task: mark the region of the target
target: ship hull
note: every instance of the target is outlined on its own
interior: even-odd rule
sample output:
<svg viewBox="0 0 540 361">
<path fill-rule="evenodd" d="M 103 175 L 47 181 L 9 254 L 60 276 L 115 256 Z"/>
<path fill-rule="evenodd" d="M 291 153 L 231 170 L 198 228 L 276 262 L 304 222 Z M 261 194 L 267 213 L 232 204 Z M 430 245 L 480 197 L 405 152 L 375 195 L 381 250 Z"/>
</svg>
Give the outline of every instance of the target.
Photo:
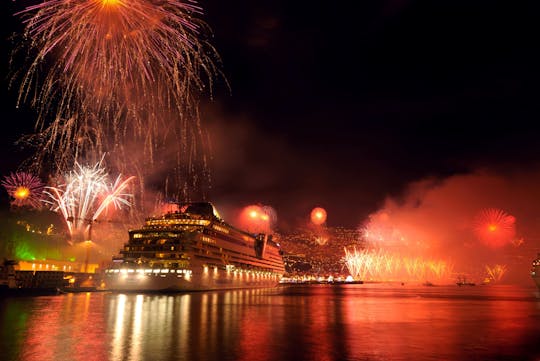
<svg viewBox="0 0 540 361">
<path fill-rule="evenodd" d="M 228 289 L 273 287 L 278 285 L 281 275 L 276 274 L 247 272 L 228 272 L 225 270 L 215 270 L 204 271 L 200 273 L 192 273 L 188 276 L 181 273 L 145 273 L 144 270 L 133 270 L 133 272 L 117 273 L 110 273 L 105 275 L 105 288 L 110 291 L 125 292 L 183 292 Z"/>
</svg>

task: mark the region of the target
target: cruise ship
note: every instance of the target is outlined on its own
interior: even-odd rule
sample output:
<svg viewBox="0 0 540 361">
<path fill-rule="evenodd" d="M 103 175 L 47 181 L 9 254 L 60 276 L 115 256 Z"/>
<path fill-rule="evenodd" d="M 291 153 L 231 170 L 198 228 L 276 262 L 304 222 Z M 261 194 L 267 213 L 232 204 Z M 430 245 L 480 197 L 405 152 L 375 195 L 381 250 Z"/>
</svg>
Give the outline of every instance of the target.
<svg viewBox="0 0 540 361">
<path fill-rule="evenodd" d="M 223 221 L 211 203 L 191 203 L 178 205 L 178 210 L 158 217 L 149 217 L 141 228 L 129 231 L 129 240 L 123 247 L 119 256 L 113 258 L 112 266 L 105 270 L 104 278 L 105 288 L 114 291 L 141 291 L 172 292 L 261 287 L 270 287 L 278 284 L 284 273 L 284 265 L 279 245 L 273 241 L 271 235 L 249 233 L 238 229 Z"/>
<path fill-rule="evenodd" d="M 534 281 L 539 289 L 540 291 L 540 253 L 538 253 L 537 258 L 532 262 L 532 266 L 531 275 Z"/>
</svg>

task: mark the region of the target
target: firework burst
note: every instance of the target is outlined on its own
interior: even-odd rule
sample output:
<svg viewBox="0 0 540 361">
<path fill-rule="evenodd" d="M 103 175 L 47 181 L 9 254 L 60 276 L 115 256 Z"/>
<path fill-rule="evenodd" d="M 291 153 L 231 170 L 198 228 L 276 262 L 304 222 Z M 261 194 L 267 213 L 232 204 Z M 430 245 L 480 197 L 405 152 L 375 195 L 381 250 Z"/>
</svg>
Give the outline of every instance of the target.
<svg viewBox="0 0 540 361">
<path fill-rule="evenodd" d="M 495 248 L 503 246 L 511 242 L 514 238 L 516 233 L 515 228 L 515 217 L 506 213 L 502 210 L 494 208 L 489 208 L 481 211 L 474 220 L 473 225 L 473 230 L 478 239 L 488 246 Z"/>
<path fill-rule="evenodd" d="M 40 208 L 44 187 L 44 185 L 38 177 L 29 173 L 23 172 L 18 172 L 16 173 L 12 173 L 8 176 L 4 177 L 4 179 L 1 183 L 5 188 L 12 199 L 11 204 L 12 206 L 21 207 L 25 206 L 33 208 Z"/>
<path fill-rule="evenodd" d="M 319 226 L 325 223 L 327 218 L 327 213 L 325 209 L 320 207 L 316 207 L 311 211 L 310 216 L 311 222 L 315 225 Z"/>
<path fill-rule="evenodd" d="M 272 233 L 272 230 L 277 220 L 277 216 L 275 211 L 272 207 L 268 206 L 260 205 L 251 205 L 242 209 L 240 213 L 238 221 L 241 227 L 249 232 L 254 233 Z"/>
<path fill-rule="evenodd" d="M 18 102 L 29 102 L 40 111 L 37 125 L 38 135 L 25 139 L 38 147 L 36 164 L 41 164 L 48 156 L 61 169 L 68 169 L 74 160 L 83 159 L 96 162 L 103 153 L 111 154 L 108 164 L 123 173 L 136 172 L 141 177 L 153 173 L 152 167 L 158 154 L 174 158 L 175 180 L 195 172 L 197 159 L 205 169 L 206 161 L 203 151 L 205 139 L 198 120 L 197 97 L 218 73 L 216 67 L 217 53 L 202 37 L 209 31 L 207 25 L 195 17 L 201 13 L 201 9 L 194 1 L 163 0 L 49 0 L 27 8 L 18 14 L 24 18 L 25 27 L 23 48 L 28 50 L 29 65 L 21 81 Z M 135 150 L 144 150 L 144 156 L 134 157 Z M 117 163 L 111 159 L 123 159 Z"/>
<path fill-rule="evenodd" d="M 114 182 L 110 184 L 108 175 L 101 163 L 97 163 L 93 167 L 76 164 L 76 169 L 65 176 L 65 184 L 58 187 L 46 187 L 45 194 L 49 197 L 44 201 L 51 206 L 51 210 L 58 212 L 63 216 L 70 233 L 71 237 L 83 237 L 92 223 L 112 206 L 114 209 L 131 206 L 130 200 L 132 194 L 124 193 L 129 184 L 134 178 L 133 176 L 123 180 L 118 176 Z"/>
</svg>

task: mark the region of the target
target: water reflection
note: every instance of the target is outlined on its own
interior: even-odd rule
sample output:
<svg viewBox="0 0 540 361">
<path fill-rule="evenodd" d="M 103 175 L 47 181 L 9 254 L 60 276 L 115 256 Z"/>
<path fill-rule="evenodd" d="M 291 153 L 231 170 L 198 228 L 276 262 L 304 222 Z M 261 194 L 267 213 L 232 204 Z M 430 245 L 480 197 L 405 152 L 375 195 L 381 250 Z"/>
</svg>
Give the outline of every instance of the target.
<svg viewBox="0 0 540 361">
<path fill-rule="evenodd" d="M 538 359 L 540 355 L 538 336 L 540 329 L 540 302 L 530 290 L 504 287 L 478 287 L 474 289 L 444 288 L 371 287 L 360 284 L 344 287 L 318 286 L 163 295 L 148 295 L 101 293 L 73 294 L 59 296 L 0 299 L 0 348 L 9 360 L 274 360 L 489 360 Z"/>
</svg>

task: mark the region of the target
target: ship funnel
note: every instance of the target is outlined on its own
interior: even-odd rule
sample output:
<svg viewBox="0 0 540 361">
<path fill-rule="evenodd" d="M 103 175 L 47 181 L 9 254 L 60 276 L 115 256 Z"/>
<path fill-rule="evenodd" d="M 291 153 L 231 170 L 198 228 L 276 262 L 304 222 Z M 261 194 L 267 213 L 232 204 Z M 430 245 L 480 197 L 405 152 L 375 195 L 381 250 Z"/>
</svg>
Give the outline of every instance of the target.
<svg viewBox="0 0 540 361">
<path fill-rule="evenodd" d="M 264 258 L 265 248 L 266 248 L 267 240 L 270 239 L 270 241 L 272 237 L 270 234 L 270 236 L 263 234 L 258 234 L 255 239 L 254 247 L 256 256 L 257 258 L 262 259 Z"/>
</svg>

